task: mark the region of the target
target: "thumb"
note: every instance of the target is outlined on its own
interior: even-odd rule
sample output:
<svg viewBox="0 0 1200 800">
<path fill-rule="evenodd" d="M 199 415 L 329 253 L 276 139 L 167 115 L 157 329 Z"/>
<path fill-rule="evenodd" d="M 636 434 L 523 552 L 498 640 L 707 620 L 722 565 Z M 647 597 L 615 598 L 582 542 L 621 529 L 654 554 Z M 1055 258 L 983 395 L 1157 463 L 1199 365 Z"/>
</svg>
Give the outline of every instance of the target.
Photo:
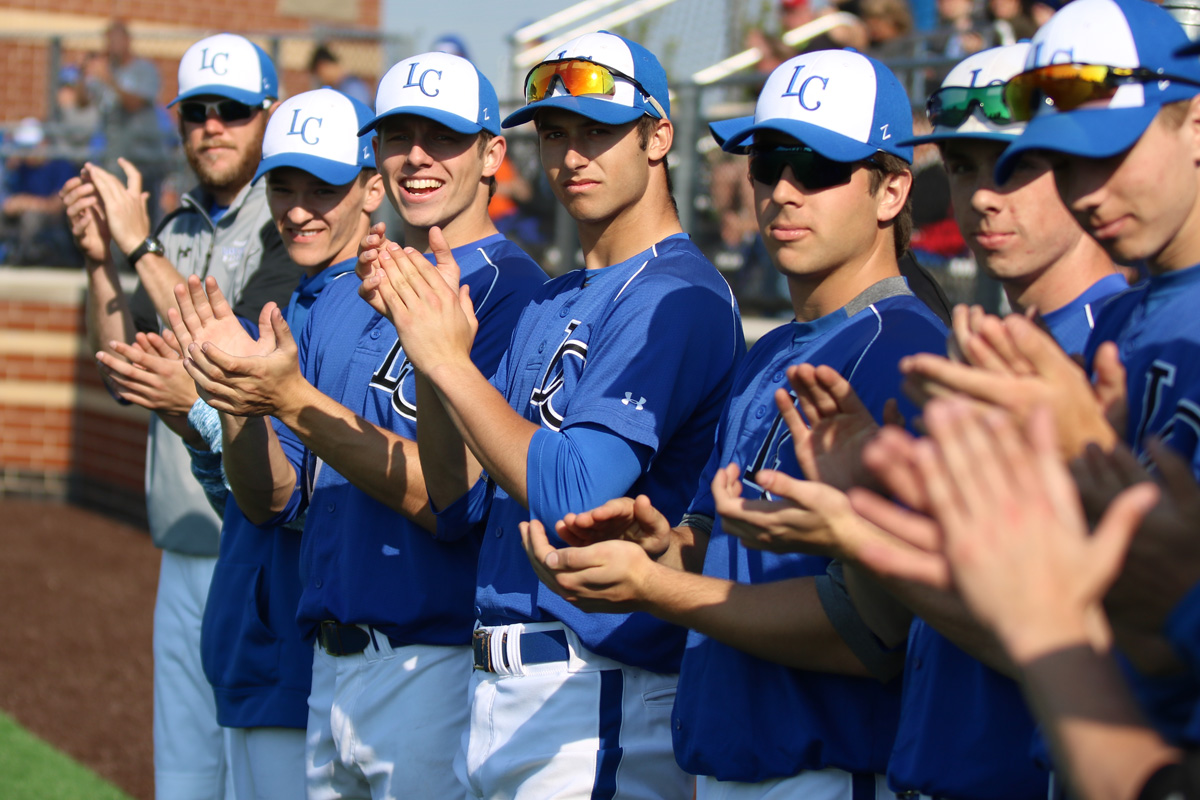
<svg viewBox="0 0 1200 800">
<path fill-rule="evenodd" d="M 293 335 L 290 328 L 281 311 L 276 307 L 271 316 L 271 325 L 270 329 L 272 333 L 274 341 L 275 349 L 295 349 L 295 343 Z"/>
<path fill-rule="evenodd" d="M 118 158 L 118 163 L 122 168 L 125 173 L 127 187 L 130 193 L 136 196 L 143 196 L 143 179 L 140 172 L 133 163 L 124 158 Z"/>
<path fill-rule="evenodd" d="M 1096 395 L 1106 411 L 1126 396 L 1126 372 L 1120 360 L 1119 350 L 1115 342 L 1103 342 L 1097 350 L 1094 358 L 1095 384 Z"/>
<path fill-rule="evenodd" d="M 429 243 L 431 251 L 434 255 L 437 268 L 452 286 L 458 286 L 460 279 L 460 272 L 459 267 L 454 259 L 450 248 L 440 227 L 435 226 L 430 229 L 429 236 Z"/>
</svg>

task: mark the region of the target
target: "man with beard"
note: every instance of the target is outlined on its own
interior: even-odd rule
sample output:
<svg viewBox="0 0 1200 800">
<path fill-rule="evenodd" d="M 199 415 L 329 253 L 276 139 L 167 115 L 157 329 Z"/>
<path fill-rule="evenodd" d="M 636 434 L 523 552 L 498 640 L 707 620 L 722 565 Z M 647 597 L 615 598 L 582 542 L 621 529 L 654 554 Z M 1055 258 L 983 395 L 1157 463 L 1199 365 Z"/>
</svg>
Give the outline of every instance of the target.
<svg viewBox="0 0 1200 800">
<path fill-rule="evenodd" d="M 168 309 L 175 306 L 172 289 L 189 275 L 214 276 L 239 315 L 253 319 L 269 300 L 284 305 L 302 273 L 289 259 L 270 218 L 264 184 L 250 185 L 261 158 L 264 130 L 278 93 L 276 68 L 262 49 L 240 36 L 220 33 L 191 45 L 180 62 L 178 106 L 180 134 L 198 185 L 152 234 L 140 173 L 125 158 L 119 160 L 127 182 L 90 163 L 61 190 L 75 237 L 86 258 L 89 283 L 87 317 L 89 345 L 120 357 L 121 344 L 134 342 L 139 332 L 159 331 Z M 203 447 L 201 438 L 187 426 L 186 413 L 197 397 L 179 362 L 180 381 L 164 380 L 163 391 L 176 397 L 150 421 L 146 482 L 147 515 L 153 541 L 163 552 L 154 624 L 154 730 L 156 798 L 221 798 L 225 792 L 225 764 L 212 691 L 201 667 L 199 639 L 206 598 L 217 555 L 220 522 L 193 476 L 183 441 Z M 114 251 L 135 268 L 140 280 L 132 299 L 121 291 Z"/>
</svg>

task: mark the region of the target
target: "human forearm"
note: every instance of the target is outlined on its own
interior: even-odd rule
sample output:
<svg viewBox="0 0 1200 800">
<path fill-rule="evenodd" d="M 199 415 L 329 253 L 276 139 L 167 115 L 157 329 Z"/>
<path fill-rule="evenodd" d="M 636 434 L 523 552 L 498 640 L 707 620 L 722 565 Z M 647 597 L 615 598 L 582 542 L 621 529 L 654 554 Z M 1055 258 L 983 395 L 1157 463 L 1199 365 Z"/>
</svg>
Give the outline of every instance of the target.
<svg viewBox="0 0 1200 800">
<path fill-rule="evenodd" d="M 126 343 L 133 341 L 135 332 L 128 304 L 128 299 L 121 286 L 114 266 L 109 262 L 94 262 L 89 259 L 87 263 L 88 286 L 86 308 L 88 346 L 92 352 L 100 351 L 113 352 L 108 344 L 111 340 Z"/>
<path fill-rule="evenodd" d="M 866 677 L 869 673 L 836 632 L 825 613 L 817 593 L 815 579 L 807 577 L 750 585 L 682 572 L 656 564 L 647 582 L 645 609 L 664 620 L 699 631 L 712 638 L 762 659 L 799 669 Z"/>
<path fill-rule="evenodd" d="M 222 461 L 227 481 L 240 509 L 251 522 L 261 525 L 284 510 L 296 489 L 297 477 L 296 470 L 288 460 L 267 417 L 238 417 L 222 413 Z"/>
<path fill-rule="evenodd" d="M 526 467 L 530 442 L 539 427 L 514 411 L 505 399 L 470 362 L 444 364 L 426 373 L 448 415 L 472 453 L 491 478 L 512 497 L 527 508 L 528 500 Z"/>
<path fill-rule="evenodd" d="M 1156 769 L 1179 758 L 1179 754 L 1145 723 L 1114 660 L 1106 653 L 1098 653 L 1089 643 L 1082 629 L 1074 644 L 1064 644 L 1057 649 L 1022 658 L 1018 650 L 1012 656 L 1022 662 L 1022 680 L 1027 699 L 1049 737 L 1057 768 L 1062 771 L 1077 796 L 1091 800 L 1133 800 Z"/>
<path fill-rule="evenodd" d="M 304 379 L 289 385 L 289 390 L 281 393 L 281 401 L 275 416 L 295 433 L 310 451 L 363 492 L 430 531 L 436 530 L 436 523 L 428 504 L 428 497 L 416 443 L 368 421 L 322 393 Z"/>
<path fill-rule="evenodd" d="M 470 450 L 434 388 L 421 374 L 416 374 L 416 393 L 418 410 L 417 439 L 422 472 L 429 497 L 437 509 L 445 509 L 467 492 L 480 475 L 481 466 Z"/>
</svg>

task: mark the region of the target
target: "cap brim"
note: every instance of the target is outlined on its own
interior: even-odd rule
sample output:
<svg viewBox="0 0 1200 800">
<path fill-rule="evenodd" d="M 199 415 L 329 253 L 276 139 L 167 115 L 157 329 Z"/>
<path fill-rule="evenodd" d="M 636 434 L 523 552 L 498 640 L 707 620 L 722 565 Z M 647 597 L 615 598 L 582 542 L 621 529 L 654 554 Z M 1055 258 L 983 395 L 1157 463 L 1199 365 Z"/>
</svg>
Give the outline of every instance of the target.
<svg viewBox="0 0 1200 800">
<path fill-rule="evenodd" d="M 403 115 L 417 116 L 432 120 L 456 132 L 463 134 L 477 134 L 485 127 L 444 110 L 418 106 L 392 108 L 376 116 L 369 122 L 358 130 L 357 136 L 362 136 L 376 129 L 380 122 L 391 117 Z M 500 130 L 488 128 L 489 132 L 497 135 Z"/>
<path fill-rule="evenodd" d="M 789 119 L 773 119 L 754 124 L 752 118 L 727 121 L 733 123 L 749 119 L 751 124 L 736 129 L 732 123 L 728 125 L 715 123 L 711 126 L 718 141 L 724 137 L 722 148 L 728 152 L 745 153 L 754 142 L 754 134 L 768 131 L 787 135 L 828 159 L 841 162 L 852 162 L 864 160 L 875 154 L 877 147 L 860 142 L 811 123 Z"/>
<path fill-rule="evenodd" d="M 269 99 L 266 95 L 220 84 L 213 84 L 193 88 L 181 94 L 167 104 L 169 108 L 182 101 L 201 96 L 213 96 L 231 99 L 250 106 L 260 107 L 265 99 Z"/>
<path fill-rule="evenodd" d="M 1032 151 L 1046 151 L 1093 159 L 1109 158 L 1127 150 L 1134 145 L 1156 116 L 1161 106 L 1152 105 L 1133 108 L 1081 109 L 1063 113 L 1044 113 L 1028 123 L 1025 132 L 1010 145 L 999 158 L 995 171 L 995 179 L 999 185 L 1005 183 L 1014 171 L 1021 154 Z"/>
<path fill-rule="evenodd" d="M 510 128 L 531 121 L 539 110 L 546 108 L 556 108 L 577 114 L 604 124 L 613 125 L 625 124 L 636 120 L 648 113 L 644 109 L 627 106 L 610 100 L 604 100 L 594 97 L 577 97 L 564 95 L 547 98 L 524 106 L 503 119 L 501 128 Z"/>
<path fill-rule="evenodd" d="M 1012 143 L 1018 139 L 1019 134 L 1008 134 L 997 132 L 964 132 L 948 131 L 946 132 L 936 132 L 903 140 L 897 143 L 901 146 L 915 146 L 923 144 L 935 144 L 948 141 L 962 140 L 971 141 L 988 141 L 1004 143 Z"/>
<path fill-rule="evenodd" d="M 279 167 L 293 167 L 304 171 L 331 185 L 340 186 L 348 184 L 355 180 L 361 171 L 370 167 L 349 164 L 317 157 L 310 154 L 288 152 L 266 157 L 261 161 L 252 181 L 256 182 L 266 173 Z"/>
</svg>

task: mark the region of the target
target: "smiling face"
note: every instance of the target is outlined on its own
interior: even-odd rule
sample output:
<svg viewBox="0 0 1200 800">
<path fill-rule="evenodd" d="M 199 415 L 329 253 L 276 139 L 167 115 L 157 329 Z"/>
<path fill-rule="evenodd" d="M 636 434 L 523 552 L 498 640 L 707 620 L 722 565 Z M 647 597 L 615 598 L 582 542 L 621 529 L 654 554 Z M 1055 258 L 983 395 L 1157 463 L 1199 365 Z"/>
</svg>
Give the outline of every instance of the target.
<svg viewBox="0 0 1200 800">
<path fill-rule="evenodd" d="M 269 114 L 261 109 L 256 109 L 248 119 L 230 122 L 223 120 L 212 108 L 203 124 L 180 120 L 180 131 L 186 158 L 203 188 L 215 196 L 225 206 L 252 178 L 262 157 L 262 142 Z M 213 96 L 202 96 L 193 99 L 201 101 L 219 101 L 225 98 Z"/>
<path fill-rule="evenodd" d="M 998 188 L 993 178 L 996 163 L 1007 143 L 977 139 L 946 140 L 941 147 L 950 187 L 955 219 L 969 248 L 989 275 L 1003 282 L 1030 283 L 1077 246 L 1084 233 L 1057 195 L 1050 160 L 1036 154 L 1028 154 L 1022 158 L 1009 181 Z"/>
<path fill-rule="evenodd" d="M 503 161 L 506 145 L 504 137 L 493 137 L 480 145 L 482 134 L 461 134 L 432 120 L 412 115 L 401 115 L 381 121 L 374 141 L 376 160 L 389 199 L 408 227 L 425 231 L 436 225 L 442 228 L 452 246 L 475 239 L 456 237 L 455 231 L 475 230 L 486 217 L 490 182 Z"/>
<path fill-rule="evenodd" d="M 370 215 L 378 206 L 383 197 L 382 180 L 379 175 L 363 172 L 352 182 L 341 186 L 329 184 L 303 170 L 292 167 L 277 167 L 266 174 L 268 201 L 273 219 L 291 259 L 311 276 L 331 265 L 355 256 L 359 243 L 369 229 Z"/>
<path fill-rule="evenodd" d="M 1060 196 L 1080 224 L 1114 259 L 1124 264 L 1146 259 L 1155 271 L 1184 268 L 1200 261 L 1200 215 L 1197 165 L 1200 160 L 1200 101 L 1194 101 L 1186 107 L 1186 117 L 1180 124 L 1178 109 L 1163 109 L 1129 151 L 1103 160 L 1051 155 L 1055 179 Z"/>
</svg>

